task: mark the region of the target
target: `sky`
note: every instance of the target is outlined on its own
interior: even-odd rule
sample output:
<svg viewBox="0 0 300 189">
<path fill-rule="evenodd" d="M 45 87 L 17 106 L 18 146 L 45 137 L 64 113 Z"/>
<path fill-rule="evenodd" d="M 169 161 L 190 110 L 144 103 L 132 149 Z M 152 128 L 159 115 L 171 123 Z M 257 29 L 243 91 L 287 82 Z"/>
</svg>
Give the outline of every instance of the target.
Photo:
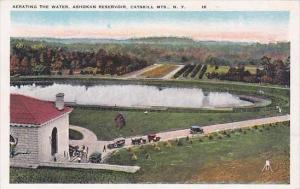
<svg viewBox="0 0 300 189">
<path fill-rule="evenodd" d="M 150 11 L 61 11 L 11 11 L 11 37 L 44 37 L 67 38 L 104 38 L 121 39 L 145 37 L 187 37 L 196 40 L 232 41 L 251 42 L 258 42 L 265 43 L 283 41 L 289 41 L 289 12 L 285 11 L 251 11 L 247 12 L 243 11 Z"/>
</svg>

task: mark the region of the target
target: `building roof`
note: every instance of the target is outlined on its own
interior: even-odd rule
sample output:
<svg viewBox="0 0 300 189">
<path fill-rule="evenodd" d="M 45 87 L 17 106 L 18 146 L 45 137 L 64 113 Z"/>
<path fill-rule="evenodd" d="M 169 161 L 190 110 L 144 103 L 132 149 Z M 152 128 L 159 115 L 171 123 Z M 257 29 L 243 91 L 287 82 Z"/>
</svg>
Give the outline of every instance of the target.
<svg viewBox="0 0 300 189">
<path fill-rule="evenodd" d="M 59 110 L 55 107 L 55 103 L 50 101 L 45 101 L 22 95 L 18 94 L 11 94 L 10 97 L 10 123 L 13 124 L 24 124 L 37 125 L 41 125 L 46 122 L 56 118 L 66 113 L 70 113 L 72 110 L 72 108 L 66 107 L 62 110 L 61 111 Z"/>
</svg>

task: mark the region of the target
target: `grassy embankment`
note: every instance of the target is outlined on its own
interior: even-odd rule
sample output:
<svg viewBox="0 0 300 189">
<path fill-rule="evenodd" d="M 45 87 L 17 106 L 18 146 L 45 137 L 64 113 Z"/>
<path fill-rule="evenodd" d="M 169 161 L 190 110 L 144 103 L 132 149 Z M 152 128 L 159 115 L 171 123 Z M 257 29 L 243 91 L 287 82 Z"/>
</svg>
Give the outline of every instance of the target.
<svg viewBox="0 0 300 189">
<path fill-rule="evenodd" d="M 137 165 L 141 166 L 141 170 L 134 174 L 129 174 L 117 172 L 96 170 L 90 170 L 47 168 L 41 168 L 36 170 L 30 169 L 11 168 L 10 173 L 10 182 L 13 183 L 289 183 L 289 152 L 290 136 L 289 123 L 288 122 L 262 126 L 264 127 L 254 127 L 250 129 L 236 130 L 213 134 L 209 137 L 185 139 L 181 139 L 179 143 L 175 140 L 168 143 L 161 142 L 156 145 L 146 145 L 133 148 L 129 150 L 123 149 L 115 153 L 108 161 L 110 163 L 129 165 Z M 270 158 L 273 172 L 261 172 L 265 161 Z M 133 154 L 136 156 L 136 160 L 132 159 Z"/>
<path fill-rule="evenodd" d="M 212 137 L 193 138 L 188 140 L 182 138 L 179 142 L 173 141 L 168 143 L 162 142 L 156 145 L 149 145 L 133 148 L 129 150 L 123 149 L 115 153 L 108 161 L 112 163 L 130 165 L 137 165 L 141 166 L 141 170 L 135 177 L 135 182 L 146 182 L 155 183 L 159 182 L 166 183 L 259 183 L 289 183 L 289 122 L 277 124 L 267 125 L 261 127 L 248 129 L 236 130 L 230 132 L 213 134 Z M 261 172 L 265 162 L 267 159 L 271 160 L 273 172 Z M 136 155 L 136 160 L 132 157 Z"/>
</svg>

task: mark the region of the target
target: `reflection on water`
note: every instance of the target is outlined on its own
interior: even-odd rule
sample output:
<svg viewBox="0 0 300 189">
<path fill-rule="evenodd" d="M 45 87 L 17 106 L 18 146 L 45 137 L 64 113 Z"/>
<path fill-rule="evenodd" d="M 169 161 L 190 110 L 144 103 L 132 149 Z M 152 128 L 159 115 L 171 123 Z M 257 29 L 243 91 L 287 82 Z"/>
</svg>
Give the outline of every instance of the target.
<svg viewBox="0 0 300 189">
<path fill-rule="evenodd" d="M 195 88 L 158 88 L 154 86 L 140 85 L 98 85 L 90 87 L 82 86 L 77 86 L 66 84 L 52 84 L 54 85 L 44 87 L 32 85 L 26 85 L 19 87 L 10 86 L 11 93 L 16 93 L 38 98 L 38 99 L 54 101 L 55 99 L 55 95 L 60 92 L 65 93 L 65 102 L 74 102 L 78 104 L 87 105 L 123 106 L 126 107 L 145 107 L 154 106 L 177 107 L 197 108 L 206 107 L 222 107 L 245 106 L 251 105 L 252 103 L 238 99 L 240 98 L 229 93 L 222 92 L 209 92 L 206 96 L 201 89 Z"/>
</svg>

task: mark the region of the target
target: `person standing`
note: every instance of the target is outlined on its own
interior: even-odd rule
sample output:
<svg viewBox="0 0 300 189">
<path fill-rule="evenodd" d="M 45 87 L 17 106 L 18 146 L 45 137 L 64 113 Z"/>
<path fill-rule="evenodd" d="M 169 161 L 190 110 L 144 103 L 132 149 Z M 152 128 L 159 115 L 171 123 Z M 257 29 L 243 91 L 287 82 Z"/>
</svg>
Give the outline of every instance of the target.
<svg viewBox="0 0 300 189">
<path fill-rule="evenodd" d="M 104 145 L 103 150 L 103 152 L 106 152 L 106 145 Z"/>
</svg>

